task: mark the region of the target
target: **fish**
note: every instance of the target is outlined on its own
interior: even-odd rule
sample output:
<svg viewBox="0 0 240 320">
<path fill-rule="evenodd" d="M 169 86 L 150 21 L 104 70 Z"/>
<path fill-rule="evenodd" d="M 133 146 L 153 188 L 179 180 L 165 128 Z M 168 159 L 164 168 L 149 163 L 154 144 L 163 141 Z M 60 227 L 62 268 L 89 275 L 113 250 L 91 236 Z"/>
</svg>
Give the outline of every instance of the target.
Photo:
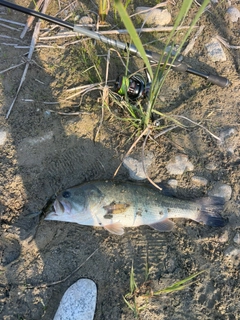
<svg viewBox="0 0 240 320">
<path fill-rule="evenodd" d="M 147 225 L 156 230 L 163 232 L 170 232 L 174 227 L 175 223 L 169 219 L 182 218 L 193 220 L 214 227 L 223 227 L 226 223 L 225 219 L 220 214 L 223 209 L 224 201 L 222 198 L 214 197 L 205 197 L 190 201 L 180 199 L 164 195 L 156 188 L 144 183 L 122 182 L 109 180 L 107 181 L 91 181 L 65 190 L 58 195 L 55 200 L 53 206 L 54 210 L 46 216 L 45 220 L 50 220 L 77 223 L 81 225 L 99 227 L 103 227 L 111 233 L 118 235 L 124 235 L 124 227 L 137 227 L 143 225 Z"/>
</svg>

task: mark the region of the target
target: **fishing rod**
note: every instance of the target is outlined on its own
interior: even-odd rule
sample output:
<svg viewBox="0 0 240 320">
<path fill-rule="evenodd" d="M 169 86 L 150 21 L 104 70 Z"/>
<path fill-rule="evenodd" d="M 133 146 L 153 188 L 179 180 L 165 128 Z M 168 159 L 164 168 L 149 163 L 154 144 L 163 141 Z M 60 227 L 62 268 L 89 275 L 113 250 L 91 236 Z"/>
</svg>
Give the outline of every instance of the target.
<svg viewBox="0 0 240 320">
<path fill-rule="evenodd" d="M 29 8 L 23 7 L 7 1 L 0 0 L 0 5 L 4 6 L 9 8 L 44 20 L 58 25 L 69 29 L 75 32 L 105 43 L 110 46 L 118 48 L 136 55 L 141 58 L 141 54 L 139 53 L 137 49 L 134 45 L 109 38 L 104 36 L 97 32 L 92 31 L 87 29 L 48 15 L 42 13 Z M 226 78 L 218 75 L 214 75 L 209 73 L 205 73 L 194 69 L 188 66 L 183 60 L 183 56 L 179 55 L 175 60 L 170 58 L 167 62 L 167 65 L 171 66 L 175 70 L 181 72 L 185 72 L 201 77 L 205 79 L 209 82 L 213 84 L 217 85 L 223 88 L 229 85 L 229 80 Z M 133 93 L 133 98 L 138 98 L 140 95 L 140 90 L 142 93 L 142 89 L 144 82 L 138 77 L 130 79 L 133 89 L 136 89 L 134 95 Z M 145 51 L 146 55 L 150 62 L 159 62 L 162 57 L 160 54 L 147 50 Z M 162 64 L 166 63 L 163 58 Z M 120 80 L 118 85 L 121 86 Z M 131 96 L 131 89 L 130 94 Z"/>
</svg>

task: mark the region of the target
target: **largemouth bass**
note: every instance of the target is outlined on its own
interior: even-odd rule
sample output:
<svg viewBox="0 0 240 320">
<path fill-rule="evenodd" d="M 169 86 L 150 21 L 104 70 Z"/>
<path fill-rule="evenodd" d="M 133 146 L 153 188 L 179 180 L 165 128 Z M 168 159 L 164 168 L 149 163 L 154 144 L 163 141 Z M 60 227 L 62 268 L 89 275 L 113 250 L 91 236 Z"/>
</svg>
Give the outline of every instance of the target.
<svg viewBox="0 0 240 320">
<path fill-rule="evenodd" d="M 225 225 L 225 221 L 219 213 L 223 210 L 223 199 L 208 197 L 199 199 L 195 201 L 187 201 L 165 196 L 158 190 L 148 185 L 126 182 L 100 181 L 95 182 L 89 182 L 63 191 L 56 199 L 54 203 L 54 211 L 47 215 L 46 220 L 53 220 L 69 222 L 74 222 L 82 225 L 103 227 L 112 233 L 119 235 L 124 234 L 124 227 L 136 227 L 142 225 L 147 225 L 161 232 L 171 231 L 174 226 L 174 222 L 168 219 L 177 218 L 184 218 L 193 220 L 210 226 L 221 227 Z"/>
</svg>

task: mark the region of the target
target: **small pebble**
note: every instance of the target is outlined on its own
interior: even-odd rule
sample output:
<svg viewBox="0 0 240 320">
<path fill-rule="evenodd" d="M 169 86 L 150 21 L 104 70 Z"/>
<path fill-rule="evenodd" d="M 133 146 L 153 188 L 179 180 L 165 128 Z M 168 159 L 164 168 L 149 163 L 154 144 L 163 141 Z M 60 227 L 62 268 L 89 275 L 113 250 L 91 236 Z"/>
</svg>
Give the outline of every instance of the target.
<svg viewBox="0 0 240 320">
<path fill-rule="evenodd" d="M 230 21 L 234 23 L 235 22 L 237 22 L 240 17 L 240 11 L 235 7 L 232 6 L 228 8 L 226 12 L 227 16 L 227 17 Z"/>
<path fill-rule="evenodd" d="M 193 171 L 194 167 L 192 163 L 189 161 L 187 156 L 185 155 L 180 154 L 180 155 L 175 156 L 175 161 L 169 162 L 166 166 L 167 169 L 170 174 L 177 175 L 181 175 L 186 171 Z"/>
<path fill-rule="evenodd" d="M 193 176 L 192 179 L 192 183 L 198 186 L 206 186 L 208 184 L 208 180 L 206 178 L 198 176 Z"/>
<path fill-rule="evenodd" d="M 236 233 L 236 234 L 233 239 L 234 242 L 238 245 L 240 245 L 240 233 Z"/>
<path fill-rule="evenodd" d="M 0 129 L 0 146 L 3 146 L 5 143 L 7 139 L 7 131 L 1 131 Z"/>
<path fill-rule="evenodd" d="M 224 254 L 226 258 L 228 258 L 232 263 L 232 264 L 236 266 L 239 265 L 240 261 L 240 249 L 236 248 L 232 246 L 228 248 L 227 249 Z"/>
<path fill-rule="evenodd" d="M 217 165 L 215 163 L 211 162 L 209 163 L 205 166 L 207 170 L 211 170 L 212 171 L 216 169 L 217 167 Z"/>
<path fill-rule="evenodd" d="M 77 14 L 74 18 L 74 21 L 78 21 L 80 18 L 79 14 L 78 16 Z"/>
<path fill-rule="evenodd" d="M 171 15 L 167 9 L 162 10 L 160 9 L 154 9 L 150 10 L 149 9 L 152 9 L 149 7 L 137 7 L 136 9 L 136 13 L 139 13 L 139 17 L 143 20 L 149 25 L 156 26 L 163 26 L 169 24 L 171 21 Z M 146 13 L 141 12 L 145 10 L 149 10 L 149 11 L 144 12 Z"/>
<path fill-rule="evenodd" d="M 175 179 L 169 179 L 167 183 L 168 183 L 168 185 L 172 188 L 176 188 L 178 185 L 178 181 Z"/>
<path fill-rule="evenodd" d="M 220 61 L 226 61 L 226 56 L 224 51 L 220 43 L 217 39 L 213 38 L 212 39 L 208 44 L 205 45 L 205 46 L 207 50 L 208 55 L 211 60 L 215 62 Z"/>
<path fill-rule="evenodd" d="M 93 24 L 93 19 L 92 18 L 87 16 L 84 16 L 79 19 L 79 24 L 88 25 L 89 24 Z"/>
<path fill-rule="evenodd" d="M 47 109 L 44 113 L 44 118 L 48 119 L 49 118 L 52 116 L 52 112 L 48 110 Z"/>
<path fill-rule="evenodd" d="M 233 136 L 235 134 L 236 130 L 233 128 L 228 128 L 221 130 L 221 131 L 219 135 L 220 139 L 221 139 L 222 143 L 226 140 Z"/>
<path fill-rule="evenodd" d="M 229 237 L 228 232 L 226 229 L 223 234 L 220 236 L 219 235 L 218 241 L 221 243 L 226 243 L 227 242 Z"/>
<path fill-rule="evenodd" d="M 208 192 L 209 196 L 221 197 L 222 198 L 226 201 L 230 200 L 232 194 L 232 190 L 231 186 L 230 186 L 226 184 L 220 183 L 222 182 L 217 182 L 213 188 L 213 189 Z"/>
<path fill-rule="evenodd" d="M 146 176 L 143 169 L 143 164 L 141 159 L 140 161 L 134 158 L 130 157 L 126 157 L 123 161 L 123 164 L 126 169 L 128 169 L 131 179 L 136 180 L 142 180 L 146 179 Z M 150 154 L 145 155 L 144 164 L 146 172 L 148 169 L 151 165 L 154 157 L 153 153 L 148 153 Z"/>
<path fill-rule="evenodd" d="M 229 155 L 233 155 L 235 151 L 238 147 L 239 145 L 239 141 L 238 137 L 234 137 L 234 136 L 236 133 L 236 132 L 235 128 L 226 128 L 228 129 L 224 129 L 221 131 L 219 136 L 221 140 L 220 145 L 227 151 Z"/>
</svg>

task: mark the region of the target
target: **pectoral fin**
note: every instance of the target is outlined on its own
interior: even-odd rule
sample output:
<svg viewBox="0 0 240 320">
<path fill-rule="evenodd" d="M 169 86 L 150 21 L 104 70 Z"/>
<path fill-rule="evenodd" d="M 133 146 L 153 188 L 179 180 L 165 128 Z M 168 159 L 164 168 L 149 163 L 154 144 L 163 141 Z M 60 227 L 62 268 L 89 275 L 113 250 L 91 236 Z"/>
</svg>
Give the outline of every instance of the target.
<svg viewBox="0 0 240 320">
<path fill-rule="evenodd" d="M 174 227 L 175 223 L 168 219 L 165 219 L 161 221 L 150 225 L 149 226 L 154 229 L 161 232 L 167 232 L 171 231 Z"/>
<path fill-rule="evenodd" d="M 124 234 L 124 230 L 123 225 L 119 222 L 118 222 L 111 224 L 102 226 L 111 233 L 118 235 L 122 235 Z"/>
</svg>

